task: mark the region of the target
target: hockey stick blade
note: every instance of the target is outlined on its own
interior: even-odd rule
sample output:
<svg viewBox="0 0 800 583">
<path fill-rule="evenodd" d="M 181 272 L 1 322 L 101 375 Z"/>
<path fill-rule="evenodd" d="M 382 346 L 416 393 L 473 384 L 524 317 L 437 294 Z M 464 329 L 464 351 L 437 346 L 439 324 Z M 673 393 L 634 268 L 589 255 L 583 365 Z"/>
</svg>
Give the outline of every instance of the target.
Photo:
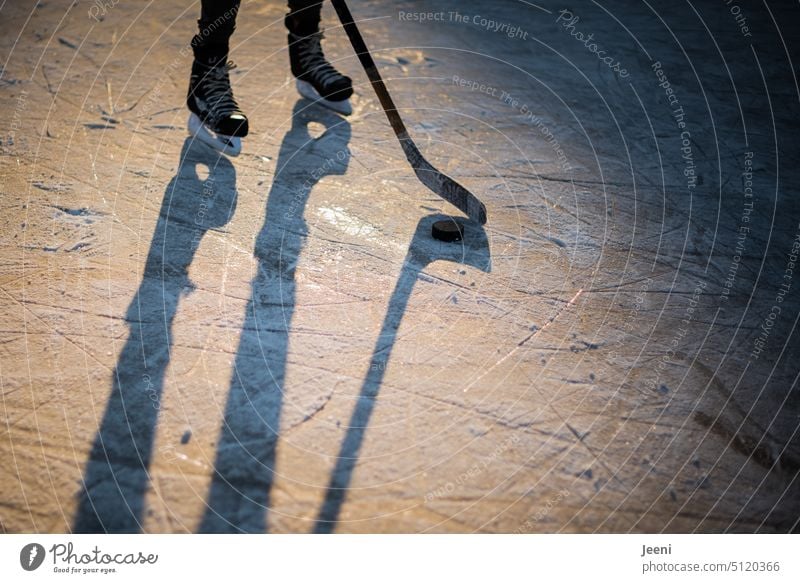
<svg viewBox="0 0 800 583">
<path fill-rule="evenodd" d="M 409 162 L 420 181 L 433 192 L 452 204 L 482 226 L 487 220 L 486 208 L 478 198 L 454 180 L 431 165 L 423 156 L 410 136 L 382 79 L 375 63 L 362 37 L 344 0 L 331 0 L 339 18 L 362 65 Z"/>
</svg>

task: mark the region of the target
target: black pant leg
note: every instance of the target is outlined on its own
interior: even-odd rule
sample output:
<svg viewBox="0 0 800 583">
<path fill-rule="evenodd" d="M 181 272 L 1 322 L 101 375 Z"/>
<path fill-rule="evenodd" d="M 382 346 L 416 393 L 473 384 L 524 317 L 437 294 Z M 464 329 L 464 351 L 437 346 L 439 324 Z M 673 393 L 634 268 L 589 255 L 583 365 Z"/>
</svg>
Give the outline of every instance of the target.
<svg viewBox="0 0 800 583">
<path fill-rule="evenodd" d="M 207 61 L 227 58 L 229 44 L 229 40 L 235 29 L 236 19 L 240 5 L 240 0 L 202 0 L 201 17 L 198 21 L 198 32 L 191 41 L 195 56 L 198 60 Z M 288 0 L 289 12 L 285 19 L 286 27 L 290 32 L 302 36 L 314 33 L 318 30 L 321 17 L 322 0 Z"/>
<path fill-rule="evenodd" d="M 285 23 L 288 30 L 294 34 L 300 36 L 305 36 L 318 32 L 321 16 L 322 0 L 288 0 L 288 4 L 289 12 L 285 19 Z"/>
<path fill-rule="evenodd" d="M 199 32 L 193 37 L 191 43 L 196 59 L 205 62 L 226 59 L 228 54 L 229 40 L 235 29 L 236 20 L 241 0 L 202 0 L 201 17 L 198 21 Z"/>
</svg>

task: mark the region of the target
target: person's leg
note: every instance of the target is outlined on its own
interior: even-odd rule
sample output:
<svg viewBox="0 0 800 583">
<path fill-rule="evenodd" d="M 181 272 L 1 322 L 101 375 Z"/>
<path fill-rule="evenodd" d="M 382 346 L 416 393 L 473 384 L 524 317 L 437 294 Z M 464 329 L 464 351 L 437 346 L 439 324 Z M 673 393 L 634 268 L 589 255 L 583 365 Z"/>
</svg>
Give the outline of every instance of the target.
<svg viewBox="0 0 800 583">
<path fill-rule="evenodd" d="M 310 35 L 319 31 L 319 25 L 321 18 L 322 0 L 288 0 L 289 13 L 285 16 L 285 24 L 290 33 L 303 37 Z"/>
<path fill-rule="evenodd" d="M 322 2 L 318 0 L 288 0 L 289 11 L 285 18 L 285 24 L 289 32 L 288 37 L 291 71 L 298 81 L 297 87 L 301 94 L 346 115 L 352 111 L 348 101 L 353 92 L 351 79 L 338 72 L 326 59 L 321 48 L 322 35 L 320 25 Z"/>
<path fill-rule="evenodd" d="M 191 41 L 194 56 L 187 99 L 187 105 L 192 114 L 189 121 L 189 129 L 198 138 L 227 153 L 237 154 L 241 147 L 240 139 L 249 133 L 248 119 L 236 103 L 230 84 L 229 70 L 235 66 L 228 61 L 229 40 L 235 28 L 240 0 L 202 0 L 201 15 L 198 32 Z"/>
<path fill-rule="evenodd" d="M 196 59 L 204 64 L 215 64 L 222 60 L 227 59 L 229 48 L 229 40 L 235 29 L 236 19 L 239 10 L 240 0 L 201 0 L 201 17 L 198 21 L 198 33 L 192 38 L 191 45 Z"/>
</svg>

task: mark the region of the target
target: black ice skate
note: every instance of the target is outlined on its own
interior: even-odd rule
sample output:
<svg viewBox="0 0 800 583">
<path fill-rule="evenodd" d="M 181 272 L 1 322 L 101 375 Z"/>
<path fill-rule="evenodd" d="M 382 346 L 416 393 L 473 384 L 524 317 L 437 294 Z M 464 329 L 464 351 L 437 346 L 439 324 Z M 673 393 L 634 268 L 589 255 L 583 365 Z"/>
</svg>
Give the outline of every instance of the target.
<svg viewBox="0 0 800 583">
<path fill-rule="evenodd" d="M 188 123 L 189 132 L 203 142 L 228 155 L 235 156 L 241 152 L 241 138 L 248 134 L 248 120 L 234 99 L 228 72 L 236 66 L 231 62 L 220 61 L 216 64 L 206 65 L 196 60 L 193 64 L 187 99 L 187 105 L 191 112 Z"/>
<path fill-rule="evenodd" d="M 341 74 L 326 60 L 321 48 L 322 32 L 317 32 L 307 36 L 300 36 L 289 32 L 288 39 L 291 70 L 296 79 L 296 86 L 299 93 L 303 96 L 342 114 L 349 115 L 353 112 L 349 99 L 353 93 L 352 82 L 350 78 Z"/>
</svg>

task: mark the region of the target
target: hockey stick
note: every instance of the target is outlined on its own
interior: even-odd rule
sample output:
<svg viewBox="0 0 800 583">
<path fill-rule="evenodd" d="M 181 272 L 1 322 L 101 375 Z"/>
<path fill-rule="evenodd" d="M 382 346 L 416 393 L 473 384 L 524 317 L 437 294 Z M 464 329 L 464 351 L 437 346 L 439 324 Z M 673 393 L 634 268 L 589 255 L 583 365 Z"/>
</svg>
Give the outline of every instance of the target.
<svg viewBox="0 0 800 583">
<path fill-rule="evenodd" d="M 465 188 L 431 165 L 423 156 L 411 138 L 379 73 L 376 65 L 362 37 L 344 0 L 331 0 L 339 18 L 383 108 L 407 158 L 420 181 L 433 192 L 458 208 L 469 217 L 482 225 L 487 221 L 486 209 L 483 203 Z"/>
</svg>

